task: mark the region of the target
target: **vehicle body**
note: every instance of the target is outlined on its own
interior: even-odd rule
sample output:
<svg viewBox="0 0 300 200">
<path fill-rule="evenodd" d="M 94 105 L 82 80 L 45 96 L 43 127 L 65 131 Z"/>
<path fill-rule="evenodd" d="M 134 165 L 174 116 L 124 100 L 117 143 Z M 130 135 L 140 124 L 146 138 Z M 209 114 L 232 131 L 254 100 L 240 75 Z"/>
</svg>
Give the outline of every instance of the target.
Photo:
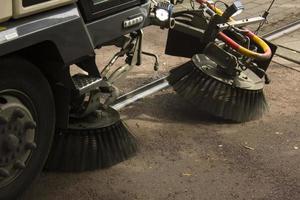
<svg viewBox="0 0 300 200">
<path fill-rule="evenodd" d="M 112 4 L 119 1 L 112 0 L 105 3 L 98 8 L 90 8 L 91 1 L 87 0 L 79 1 L 78 5 L 69 1 L 64 0 L 60 1 L 54 0 L 59 8 L 53 9 L 55 4 L 48 7 L 49 11 L 41 12 L 47 9 L 43 6 L 37 6 L 36 10 L 30 11 L 31 15 L 17 20 L 11 20 L 0 24 L 3 30 L 0 33 L 0 57 L 13 54 L 22 56 L 38 66 L 50 80 L 55 93 L 60 93 L 64 95 L 56 95 L 57 107 L 62 108 L 69 104 L 71 91 L 75 89 L 74 82 L 73 84 L 67 69 L 70 65 L 89 59 L 94 59 L 94 49 L 100 47 L 106 43 L 124 35 L 140 29 L 146 26 L 150 3 L 144 0 L 131 2 L 135 2 L 129 5 L 124 1 L 124 8 L 107 9 Z M 61 128 L 67 126 L 68 122 L 68 111 L 65 109 L 57 109 L 57 123 Z M 138 23 L 130 27 L 124 27 L 123 25 L 126 20 L 134 19 L 142 17 Z M 10 14 L 17 18 L 29 14 L 24 12 L 19 12 L 20 9 L 14 8 L 19 14 Z M 96 65 L 88 66 L 90 71 L 97 71 Z M 58 71 L 65 72 L 64 76 L 56 77 Z M 82 19 L 82 15 L 90 16 Z M 80 6 L 83 10 L 83 14 L 79 8 Z M 1 19 L 7 19 L 7 15 Z M 56 83 L 60 82 L 59 87 Z M 0 9 L 6 10 L 4 7 Z M 43 12 L 37 14 L 32 13 Z M 38 56 L 39 60 L 35 60 Z"/>
<path fill-rule="evenodd" d="M 69 123 L 70 105 L 78 95 L 90 92 L 95 86 L 88 84 L 80 88 L 72 78 L 70 72 L 70 65 L 76 64 L 88 73 L 96 81 L 92 82 L 96 86 L 102 79 L 95 63 L 95 56 L 94 49 L 102 46 L 129 33 L 142 29 L 148 22 L 150 4 L 149 0 L 112 0 L 108 1 L 94 0 L 80 0 L 75 2 L 71 0 L 2 0 L 0 4 L 0 68 L 1 78 L 0 107 L 1 112 L 0 121 L 0 129 L 6 133 L 0 137 L 0 199 L 13 199 L 25 190 L 32 180 L 42 169 L 49 151 L 55 129 L 67 129 Z M 14 132 L 9 127 L 13 127 L 18 132 Z"/>
</svg>

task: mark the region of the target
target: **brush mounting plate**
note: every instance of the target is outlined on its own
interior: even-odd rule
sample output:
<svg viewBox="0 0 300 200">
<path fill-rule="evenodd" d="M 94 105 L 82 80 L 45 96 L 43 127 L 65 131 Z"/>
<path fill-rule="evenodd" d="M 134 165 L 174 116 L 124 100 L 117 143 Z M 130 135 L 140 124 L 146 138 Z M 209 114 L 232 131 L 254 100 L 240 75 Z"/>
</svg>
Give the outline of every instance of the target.
<svg viewBox="0 0 300 200">
<path fill-rule="evenodd" d="M 49 171 L 78 172 L 107 168 L 126 160 L 135 155 L 137 151 L 137 143 L 135 138 L 129 131 L 124 123 L 120 120 L 118 112 L 112 109 L 107 109 L 107 110 L 100 112 L 80 120 L 71 121 L 68 129 L 64 130 L 59 130 L 54 136 L 52 148 L 45 166 L 45 169 Z"/>
<path fill-rule="evenodd" d="M 69 128 L 73 130 L 86 128 L 87 129 L 97 129 L 111 126 L 112 125 L 113 125 L 119 121 L 120 121 L 120 117 L 119 112 L 110 107 L 108 107 L 108 108 L 96 111 L 83 118 L 78 119 L 74 118 L 70 118 L 70 121 Z"/>
<path fill-rule="evenodd" d="M 202 72 L 208 76 L 224 83 L 232 86 L 235 87 L 248 90 L 260 90 L 264 89 L 265 81 L 257 76 L 254 72 L 249 69 L 247 69 L 236 76 L 231 76 L 227 74 L 213 61 L 203 54 L 196 54 L 192 59 L 193 62 L 196 67 Z"/>
</svg>

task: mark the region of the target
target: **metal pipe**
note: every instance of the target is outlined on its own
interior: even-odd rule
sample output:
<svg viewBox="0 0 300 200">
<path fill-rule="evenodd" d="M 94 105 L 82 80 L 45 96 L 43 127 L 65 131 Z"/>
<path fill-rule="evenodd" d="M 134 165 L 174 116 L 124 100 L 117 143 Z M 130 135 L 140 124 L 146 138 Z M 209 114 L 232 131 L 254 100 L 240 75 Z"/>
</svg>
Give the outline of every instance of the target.
<svg viewBox="0 0 300 200">
<path fill-rule="evenodd" d="M 117 110 L 119 110 L 134 102 L 144 98 L 157 92 L 167 88 L 170 87 L 170 86 L 167 80 L 165 79 L 168 77 L 164 77 L 160 79 L 152 82 L 148 84 L 134 90 L 118 98 L 111 106 L 113 108 Z"/>
</svg>

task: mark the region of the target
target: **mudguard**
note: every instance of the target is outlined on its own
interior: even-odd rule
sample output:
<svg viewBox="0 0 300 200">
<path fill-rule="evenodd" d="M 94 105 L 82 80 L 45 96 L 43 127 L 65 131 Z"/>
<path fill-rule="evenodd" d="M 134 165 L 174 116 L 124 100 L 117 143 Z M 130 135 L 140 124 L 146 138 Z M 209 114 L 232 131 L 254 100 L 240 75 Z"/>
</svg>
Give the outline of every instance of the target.
<svg viewBox="0 0 300 200">
<path fill-rule="evenodd" d="M 76 5 L 71 5 L 65 7 L 56 9 L 48 12 L 18 20 L 8 22 L 1 24 L 0 35 L 0 56 L 8 54 L 46 41 L 54 43 L 62 59 L 65 64 L 72 64 L 74 60 L 81 58 L 84 55 L 93 54 L 94 48 Z"/>
</svg>

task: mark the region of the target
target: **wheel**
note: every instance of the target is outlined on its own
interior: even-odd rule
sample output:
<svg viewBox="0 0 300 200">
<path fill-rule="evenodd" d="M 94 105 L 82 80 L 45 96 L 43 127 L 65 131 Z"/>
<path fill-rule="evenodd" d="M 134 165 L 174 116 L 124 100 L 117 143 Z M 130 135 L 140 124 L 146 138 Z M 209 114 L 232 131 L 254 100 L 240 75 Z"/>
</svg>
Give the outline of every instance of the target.
<svg viewBox="0 0 300 200">
<path fill-rule="evenodd" d="M 9 200 L 17 198 L 32 182 L 42 169 L 47 158 L 53 137 L 55 124 L 55 105 L 51 89 L 48 82 L 40 71 L 34 66 L 28 62 L 19 58 L 0 59 L 0 200 Z"/>
</svg>

